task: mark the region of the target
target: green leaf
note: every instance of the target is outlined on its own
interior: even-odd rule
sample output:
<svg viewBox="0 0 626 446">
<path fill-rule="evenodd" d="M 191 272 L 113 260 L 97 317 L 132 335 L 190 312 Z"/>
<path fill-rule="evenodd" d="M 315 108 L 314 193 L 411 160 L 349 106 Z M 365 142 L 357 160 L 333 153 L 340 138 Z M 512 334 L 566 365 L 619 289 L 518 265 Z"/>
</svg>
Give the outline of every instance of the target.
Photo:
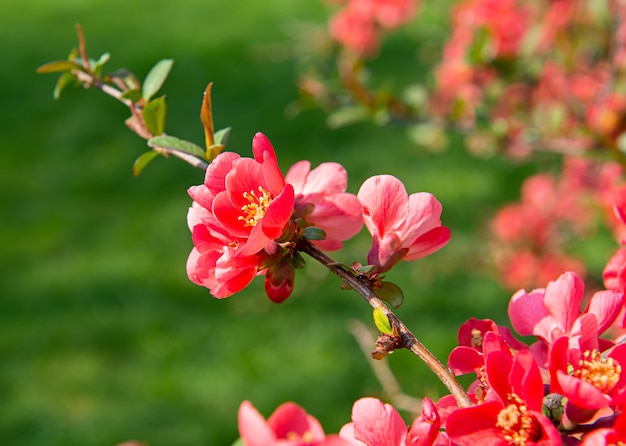
<svg viewBox="0 0 626 446">
<path fill-rule="evenodd" d="M 165 101 L 165 96 L 162 96 L 147 103 L 144 108 L 142 114 L 147 129 L 151 135 L 156 136 L 163 134 L 165 128 L 167 113 L 167 109 Z"/>
<path fill-rule="evenodd" d="M 214 143 L 215 145 L 219 145 L 226 146 L 228 140 L 231 132 L 231 127 L 226 127 L 228 128 L 221 129 L 215 132 L 214 135 Z"/>
<path fill-rule="evenodd" d="M 55 86 L 53 94 L 54 99 L 57 100 L 59 99 L 61 94 L 65 87 L 77 79 L 75 77 L 71 72 L 65 72 L 59 77 Z"/>
<path fill-rule="evenodd" d="M 159 155 L 159 153 L 155 151 L 147 151 L 138 157 L 135 161 L 133 165 L 133 175 L 138 176 L 151 161 Z"/>
<path fill-rule="evenodd" d="M 99 78 L 101 75 L 104 65 L 109 61 L 110 57 L 110 53 L 105 53 L 96 61 L 94 61 L 90 60 L 90 64 L 92 71 L 95 76 Z"/>
<path fill-rule="evenodd" d="M 202 158 L 204 155 L 204 149 L 191 142 L 167 135 L 168 136 L 157 136 L 152 138 L 147 142 L 150 147 L 160 147 L 172 150 L 175 150 L 188 153 Z"/>
<path fill-rule="evenodd" d="M 70 61 L 65 60 L 61 61 L 56 61 L 45 64 L 37 68 L 36 72 L 41 74 L 44 73 L 50 73 L 67 72 L 73 69 L 76 69 L 84 72 L 85 70 L 82 66 L 77 63 Z"/>
<path fill-rule="evenodd" d="M 142 97 L 141 95 L 141 91 L 138 89 L 131 89 L 124 91 L 121 96 L 122 98 L 130 100 L 132 102 L 136 102 L 140 101 Z"/>
<path fill-rule="evenodd" d="M 295 268 L 300 269 L 304 268 L 306 264 L 305 260 L 299 252 L 295 251 L 292 255 L 292 264 Z"/>
<path fill-rule="evenodd" d="M 311 226 L 309 226 L 304 229 L 301 234 L 303 238 L 307 239 L 308 240 L 324 240 L 326 239 L 326 235 L 325 231 L 320 228 Z"/>
<path fill-rule="evenodd" d="M 394 309 L 399 307 L 404 301 L 404 296 L 402 290 L 398 286 L 391 282 L 383 282 L 382 287 L 378 288 L 373 288 L 374 294 L 378 297 L 391 305 Z"/>
<path fill-rule="evenodd" d="M 234 446 L 245 446 L 244 442 L 243 441 L 241 438 L 239 438 L 231 445 Z"/>
<path fill-rule="evenodd" d="M 374 322 L 376 326 L 381 333 L 386 334 L 393 335 L 394 332 L 388 317 L 387 316 L 384 311 L 382 307 L 378 307 L 373 309 L 373 316 Z"/>
<path fill-rule="evenodd" d="M 142 89 L 142 97 L 148 102 L 159 90 L 165 81 L 170 71 L 173 64 L 173 59 L 164 59 L 157 62 L 147 75 L 144 81 Z"/>
</svg>

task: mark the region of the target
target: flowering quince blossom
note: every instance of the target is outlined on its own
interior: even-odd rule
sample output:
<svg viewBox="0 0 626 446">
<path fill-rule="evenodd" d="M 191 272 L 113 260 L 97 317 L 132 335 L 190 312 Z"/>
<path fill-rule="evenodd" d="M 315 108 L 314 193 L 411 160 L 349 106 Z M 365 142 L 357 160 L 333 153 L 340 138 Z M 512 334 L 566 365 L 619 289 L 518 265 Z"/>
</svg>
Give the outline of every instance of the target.
<svg viewBox="0 0 626 446">
<path fill-rule="evenodd" d="M 444 445 L 450 444 L 446 434 L 439 432 L 440 419 L 435 406 L 427 397 L 423 399 L 422 414 L 415 419 L 409 429 L 395 408 L 373 397 L 366 397 L 358 400 L 354 403 L 352 411 L 352 422 L 343 426 L 339 434 L 341 438 L 347 440 L 351 445 L 364 446 L 421 446 Z"/>
<path fill-rule="evenodd" d="M 566 272 L 556 280 L 549 283 L 546 288 L 536 289 L 528 293 L 521 289 L 512 296 L 508 309 L 509 318 L 516 332 L 523 336 L 534 335 L 540 339 L 530 347 L 542 366 L 547 365 L 548 351 L 555 341 L 564 336 L 570 338 L 570 347 L 574 348 L 591 343 L 603 343 L 602 351 L 606 349 L 608 341 L 598 339 L 599 335 L 609 328 L 619 314 L 623 304 L 623 293 L 610 290 L 599 291 L 593 294 L 585 310 L 581 314 L 581 303 L 583 299 L 584 283 L 579 276 L 571 272 Z"/>
<path fill-rule="evenodd" d="M 566 412 L 570 419 L 576 422 L 583 422 L 592 418 L 598 410 L 613 406 L 622 406 L 626 400 L 626 373 L 621 372 L 626 365 L 626 344 L 619 344 L 604 353 L 599 350 L 597 341 L 586 345 L 581 342 L 580 348 L 573 348 L 569 345 L 568 338 L 562 337 L 553 344 L 550 355 L 551 390 L 567 398 Z"/>
<path fill-rule="evenodd" d="M 214 296 L 220 298 L 227 297 L 247 286 L 258 272 L 260 262 L 276 249 L 274 241 L 281 237 L 284 228 L 291 217 L 294 206 L 294 188 L 285 182 L 277 163 L 275 152 L 267 137 L 259 132 L 252 141 L 254 159 L 241 157 L 235 153 L 225 152 L 217 156 L 207 170 L 203 185 L 191 187 L 188 192 L 194 201 L 188 215 L 188 222 L 191 229 L 194 246 L 187 263 L 188 276 L 195 283 L 209 288 Z"/>
<path fill-rule="evenodd" d="M 450 413 L 446 422 L 446 431 L 452 441 L 464 445 L 532 445 L 561 446 L 561 437 L 555 426 L 542 412 L 544 389 L 540 370 L 529 350 L 519 351 L 513 356 L 507 345 L 502 342 L 502 347 L 485 353 L 485 373 L 484 378 L 487 389 L 484 401 L 473 406 L 458 409 Z"/>
<path fill-rule="evenodd" d="M 485 355 L 494 350 L 510 349 L 514 351 L 526 350 L 528 346 L 514 338 L 507 327 L 499 326 L 489 319 L 481 320 L 472 318 L 460 326 L 458 334 L 458 346 L 453 349 L 449 356 L 448 365 L 455 375 L 462 375 L 475 372 L 477 379 L 470 387 L 469 392 L 474 395 L 477 400 L 482 401 L 486 391 L 488 389 L 484 375 Z"/>
<path fill-rule="evenodd" d="M 289 402 L 283 404 L 277 408 L 267 421 L 262 416 L 249 401 L 245 401 L 240 405 L 238 417 L 239 432 L 244 446 L 351 446 L 348 442 L 335 435 L 326 436 L 319 422 L 312 416 L 307 413 L 297 404 Z"/>
<path fill-rule="evenodd" d="M 295 195 L 295 202 L 294 219 L 301 219 L 301 226 L 313 226 L 323 229 L 326 235 L 325 239 L 314 241 L 315 245 L 326 251 L 342 249 L 342 241 L 349 239 L 358 233 L 363 225 L 360 203 L 356 195 L 346 192 L 348 180 L 347 172 L 344 167 L 337 163 L 329 162 L 320 164 L 317 168 L 311 170 L 309 161 L 300 161 L 290 168 L 285 177 L 285 181 L 293 186 Z"/>
<path fill-rule="evenodd" d="M 362 206 L 363 218 L 366 226 L 373 238 L 373 244 L 368 256 L 368 264 L 377 266 L 377 272 L 386 272 L 401 260 L 410 261 L 429 255 L 446 245 L 450 238 L 450 230 L 441 224 L 442 206 L 432 194 L 424 192 L 408 195 L 404 186 L 400 180 L 390 175 L 381 175 L 368 178 L 360 188 L 357 195 Z"/>
</svg>

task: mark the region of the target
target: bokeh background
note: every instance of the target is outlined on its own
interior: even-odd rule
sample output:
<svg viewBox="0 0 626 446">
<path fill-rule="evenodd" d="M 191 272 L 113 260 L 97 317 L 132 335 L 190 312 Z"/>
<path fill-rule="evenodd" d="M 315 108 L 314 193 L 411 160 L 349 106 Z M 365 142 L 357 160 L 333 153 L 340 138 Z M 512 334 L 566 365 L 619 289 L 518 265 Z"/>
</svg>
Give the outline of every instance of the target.
<svg viewBox="0 0 626 446">
<path fill-rule="evenodd" d="M 314 110 L 289 118 L 285 111 L 297 97 L 293 31 L 307 24 L 323 25 L 329 10 L 321 1 L 261 0 L 202 1 L 128 0 L 5 0 L 0 3 L 0 293 L 0 443 L 15 445 L 113 445 L 132 438 L 153 445 L 230 445 L 237 437 L 236 408 L 247 398 L 267 417 L 282 402 L 295 401 L 319 419 L 328 432 L 336 432 L 349 418 L 352 402 L 364 395 L 381 396 L 381 388 L 347 326 L 358 319 L 372 326 L 370 307 L 355 293 L 340 291 L 338 280 L 310 261 L 298 274 L 294 295 L 281 306 L 270 303 L 259 279 L 243 292 L 221 302 L 187 280 L 184 263 L 192 246 L 186 223 L 189 185 L 201 183 L 204 174 L 175 159 L 156 159 L 138 179 L 131 174 L 132 161 L 145 150 L 145 143 L 125 127 L 126 108 L 97 91 L 69 87 L 58 102 L 51 98 L 56 76 L 35 74 L 36 66 L 65 57 L 76 44 L 74 24 L 82 23 L 91 57 L 112 53 L 107 69 L 127 67 L 142 78 L 160 58 L 174 58 L 175 66 L 163 89 L 169 101 L 168 133 L 200 143 L 204 138 L 198 114 L 205 86 L 212 81 L 215 125 L 233 127 L 229 149 L 249 156 L 253 133 L 261 130 L 273 141 L 283 170 L 300 159 L 341 162 L 349 171 L 351 193 L 369 176 L 389 172 L 404 181 L 409 192 L 426 191 L 434 193 L 444 205 L 443 221 L 454 234 L 447 248 L 431 257 L 395 268 L 387 277 L 405 289 L 406 301 L 397 314 L 443 361 L 455 343 L 457 327 L 470 316 L 506 323 L 506 306 L 511 291 L 501 288 L 485 266 L 486 220 L 498 206 L 517 197 L 519 185 L 537 167 L 496 158 L 479 160 L 467 154 L 452 135 L 447 151 L 433 154 L 412 144 L 401 127 L 379 128 L 367 123 L 331 130 L 322 111 Z M 447 1 L 433 2 L 416 22 L 384 42 L 383 58 L 376 62 L 377 74 L 393 87 L 394 75 L 425 77 L 447 33 Z M 436 398 L 445 392 L 425 366 L 407 352 L 396 352 L 389 361 L 406 394 Z M 364 261 L 370 243 L 366 233 L 362 233 L 334 258 L 343 262 Z"/>
</svg>

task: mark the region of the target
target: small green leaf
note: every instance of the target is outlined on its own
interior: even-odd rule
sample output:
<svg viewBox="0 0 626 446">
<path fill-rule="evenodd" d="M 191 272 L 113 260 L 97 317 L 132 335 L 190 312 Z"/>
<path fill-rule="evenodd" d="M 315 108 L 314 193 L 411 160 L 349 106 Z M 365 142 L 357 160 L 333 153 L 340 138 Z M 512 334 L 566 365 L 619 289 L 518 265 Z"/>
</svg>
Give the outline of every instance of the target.
<svg viewBox="0 0 626 446">
<path fill-rule="evenodd" d="M 94 61 L 90 60 L 90 64 L 92 71 L 95 76 L 99 78 L 101 75 L 104 65 L 109 61 L 110 57 L 110 53 L 105 53 L 96 61 Z"/>
<path fill-rule="evenodd" d="M 230 446 L 246 446 L 241 438 L 239 438 Z"/>
<path fill-rule="evenodd" d="M 125 91 L 124 91 L 121 96 L 123 99 L 127 99 L 131 101 L 132 102 L 138 102 L 142 99 L 141 92 L 139 89 L 130 89 Z"/>
<path fill-rule="evenodd" d="M 133 175 L 138 176 L 151 161 L 159 155 L 157 151 L 148 151 L 139 156 L 135 161 L 133 165 Z"/>
<path fill-rule="evenodd" d="M 157 136 L 152 138 L 147 142 L 150 147 L 161 147 L 166 149 L 175 150 L 188 153 L 202 158 L 204 155 L 204 149 L 188 141 L 177 138 L 173 136 Z"/>
<path fill-rule="evenodd" d="M 303 238 L 307 239 L 308 240 L 324 240 L 326 239 L 326 235 L 325 231 L 320 228 L 311 226 L 309 226 L 304 229 L 301 234 Z"/>
<path fill-rule="evenodd" d="M 382 307 L 378 307 L 373 309 L 373 316 L 374 322 L 379 331 L 384 334 L 393 335 L 393 329 L 389 320 Z"/>
<path fill-rule="evenodd" d="M 58 78 L 53 94 L 54 99 L 57 100 L 59 99 L 61 94 L 65 87 L 77 79 L 71 72 L 65 72 Z"/>
<path fill-rule="evenodd" d="M 47 73 L 66 72 L 75 69 L 82 71 L 86 71 L 83 67 L 77 63 L 70 61 L 65 60 L 61 61 L 56 61 L 45 64 L 37 68 L 36 71 L 38 73 Z"/>
<path fill-rule="evenodd" d="M 159 90 L 165 81 L 170 71 L 173 64 L 173 59 L 164 59 L 157 62 L 147 75 L 144 81 L 142 91 L 142 97 L 148 102 Z"/>
<path fill-rule="evenodd" d="M 228 128 L 221 129 L 215 132 L 214 135 L 214 143 L 215 145 L 219 145 L 226 146 L 228 140 L 231 132 L 231 127 L 226 127 Z"/>
<path fill-rule="evenodd" d="M 292 255 L 292 264 L 296 269 L 300 269 L 304 268 L 306 263 L 304 259 L 300 253 L 296 251 Z"/>
<path fill-rule="evenodd" d="M 164 132 L 165 128 L 167 113 L 167 109 L 164 95 L 147 103 L 144 108 L 142 114 L 147 129 L 151 135 L 156 136 L 160 135 Z"/>
<path fill-rule="evenodd" d="M 386 302 L 388 302 L 394 309 L 399 307 L 404 301 L 404 296 L 402 290 L 398 286 L 391 282 L 383 282 L 381 288 L 372 288 L 375 295 Z"/>
</svg>

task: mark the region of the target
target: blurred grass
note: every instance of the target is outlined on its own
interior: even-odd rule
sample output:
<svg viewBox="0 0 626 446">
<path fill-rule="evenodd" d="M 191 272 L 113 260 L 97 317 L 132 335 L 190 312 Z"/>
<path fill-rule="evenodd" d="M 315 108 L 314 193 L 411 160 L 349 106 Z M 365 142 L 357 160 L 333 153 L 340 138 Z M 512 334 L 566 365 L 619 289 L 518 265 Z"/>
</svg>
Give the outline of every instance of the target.
<svg viewBox="0 0 626 446">
<path fill-rule="evenodd" d="M 126 109 L 98 92 L 69 88 L 58 103 L 51 100 L 55 77 L 35 75 L 36 66 L 65 57 L 76 44 L 74 24 L 81 22 L 92 58 L 111 51 L 110 69 L 125 66 L 142 77 L 159 58 L 175 58 L 174 70 L 163 88 L 170 106 L 169 133 L 201 143 L 203 138 L 199 115 L 202 91 L 212 80 L 216 127 L 233 126 L 230 149 L 248 156 L 253 133 L 263 131 L 274 142 L 283 169 L 299 159 L 342 162 L 349 170 L 352 193 L 367 176 L 390 172 L 404 181 L 410 192 L 423 190 L 435 193 L 444 205 L 444 222 L 452 229 L 453 239 L 443 252 L 411 264 L 403 264 L 387 276 L 405 289 L 408 299 L 397 313 L 443 361 L 455 343 L 457 326 L 471 316 L 504 322 L 508 294 L 481 267 L 480 223 L 497 205 L 516 197 L 518 185 L 533 166 L 515 166 L 501 160 L 478 160 L 453 147 L 443 154 L 427 154 L 410 145 L 401 128 L 380 129 L 364 124 L 334 131 L 325 128 L 323 113 L 314 110 L 287 121 L 283 110 L 296 96 L 294 61 L 259 57 L 259 48 L 287 41 L 282 29 L 294 20 L 323 23 L 325 12 L 322 2 L 235 0 L 230 2 L 170 1 L 5 0 L 0 5 L 0 33 L 3 61 L 0 77 L 2 146 L 0 153 L 0 437 L 5 445 L 111 445 L 133 438 L 155 445 L 229 445 L 237 437 L 236 410 L 241 401 L 248 398 L 267 416 L 283 401 L 294 400 L 318 418 L 329 432 L 348 421 L 352 402 L 362 395 L 380 395 L 380 388 L 346 327 L 352 317 L 371 323 L 369 307 L 353 294 L 339 291 L 337 281 L 316 264 L 298 274 L 295 295 L 280 307 L 268 302 L 259 280 L 233 298 L 220 301 L 188 282 L 183 265 L 192 246 L 184 217 L 190 202 L 185 188 L 202 181 L 203 174 L 176 160 L 157 159 L 138 179 L 131 177 L 131 163 L 146 147 L 125 127 Z M 408 394 L 438 396 L 444 392 L 425 367 L 406 352 L 397 352 L 389 361 Z M 363 233 L 335 258 L 348 262 L 365 259 L 369 241 Z M 428 39 L 431 53 L 445 31 L 442 24 L 410 28 L 406 35 Z M 390 46 L 389 68 L 413 63 L 414 51 L 410 46 Z M 416 74 L 424 69 L 415 63 Z"/>
</svg>

